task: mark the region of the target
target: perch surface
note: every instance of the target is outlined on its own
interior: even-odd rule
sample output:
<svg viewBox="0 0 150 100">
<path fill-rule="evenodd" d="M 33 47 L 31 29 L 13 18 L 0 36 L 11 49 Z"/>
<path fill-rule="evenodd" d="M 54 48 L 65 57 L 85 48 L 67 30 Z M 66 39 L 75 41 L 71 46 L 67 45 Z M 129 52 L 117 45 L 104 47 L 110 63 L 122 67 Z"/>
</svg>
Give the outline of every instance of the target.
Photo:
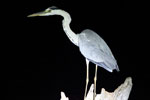
<svg viewBox="0 0 150 100">
<path fill-rule="evenodd" d="M 95 100 L 128 100 L 130 92 L 131 92 L 132 86 L 132 79 L 133 78 L 130 77 L 126 78 L 125 82 L 118 87 L 114 92 L 108 92 L 103 88 L 101 89 L 101 93 L 100 94 L 96 94 Z M 93 100 L 93 93 L 94 85 L 92 84 L 86 97 L 86 100 Z M 67 98 L 64 92 L 61 92 L 61 99 L 59 100 L 69 100 L 68 96 Z"/>
</svg>

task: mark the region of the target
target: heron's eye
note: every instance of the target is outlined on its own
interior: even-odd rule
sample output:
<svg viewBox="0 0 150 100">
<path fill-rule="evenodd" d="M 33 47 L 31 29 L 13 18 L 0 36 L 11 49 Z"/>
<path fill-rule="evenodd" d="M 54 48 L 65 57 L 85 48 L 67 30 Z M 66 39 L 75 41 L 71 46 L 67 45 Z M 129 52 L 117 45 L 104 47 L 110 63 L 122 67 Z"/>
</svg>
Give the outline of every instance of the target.
<svg viewBox="0 0 150 100">
<path fill-rule="evenodd" d="M 51 10 L 52 9 L 48 8 L 44 11 L 47 12 L 51 12 Z"/>
</svg>

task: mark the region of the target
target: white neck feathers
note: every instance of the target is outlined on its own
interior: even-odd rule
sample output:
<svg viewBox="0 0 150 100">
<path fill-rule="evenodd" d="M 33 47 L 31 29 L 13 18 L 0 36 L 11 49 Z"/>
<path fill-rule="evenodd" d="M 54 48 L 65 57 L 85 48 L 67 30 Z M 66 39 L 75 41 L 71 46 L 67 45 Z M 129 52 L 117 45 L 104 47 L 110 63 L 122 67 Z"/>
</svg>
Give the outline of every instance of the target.
<svg viewBox="0 0 150 100">
<path fill-rule="evenodd" d="M 58 10 L 54 12 L 57 14 L 55 15 L 59 15 L 63 17 L 64 18 L 62 22 L 63 28 L 63 29 L 70 40 L 71 42 L 78 46 L 78 35 L 73 32 L 70 28 L 71 17 L 70 16 L 68 13 L 62 10 Z"/>
</svg>

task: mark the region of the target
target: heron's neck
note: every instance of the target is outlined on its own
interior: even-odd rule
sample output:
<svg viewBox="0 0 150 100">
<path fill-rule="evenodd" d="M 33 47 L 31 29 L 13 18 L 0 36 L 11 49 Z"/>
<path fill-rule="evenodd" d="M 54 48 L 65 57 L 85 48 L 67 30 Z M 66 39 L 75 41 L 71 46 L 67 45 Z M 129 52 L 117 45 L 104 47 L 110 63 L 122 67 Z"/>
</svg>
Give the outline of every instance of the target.
<svg viewBox="0 0 150 100">
<path fill-rule="evenodd" d="M 70 40 L 71 42 L 78 46 L 78 35 L 73 32 L 70 28 L 71 17 L 70 16 L 68 13 L 62 10 L 58 10 L 57 13 L 57 15 L 60 15 L 64 18 L 62 22 L 63 28 L 63 29 Z"/>
</svg>

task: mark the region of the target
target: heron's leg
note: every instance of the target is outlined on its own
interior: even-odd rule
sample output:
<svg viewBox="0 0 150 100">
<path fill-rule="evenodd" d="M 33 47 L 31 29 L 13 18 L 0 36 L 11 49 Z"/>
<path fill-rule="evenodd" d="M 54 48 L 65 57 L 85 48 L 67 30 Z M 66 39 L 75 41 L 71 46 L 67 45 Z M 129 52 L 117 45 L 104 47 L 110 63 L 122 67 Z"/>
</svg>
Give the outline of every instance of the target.
<svg viewBox="0 0 150 100">
<path fill-rule="evenodd" d="M 93 100 L 95 100 L 96 92 L 96 87 L 97 75 L 97 70 L 98 66 L 96 65 L 95 73 L 94 80 L 94 91 L 93 96 Z"/>
<path fill-rule="evenodd" d="M 86 96 L 87 88 L 89 80 L 89 61 L 86 59 L 87 72 L 86 73 L 86 83 L 84 96 L 84 100 L 85 100 Z"/>
</svg>

